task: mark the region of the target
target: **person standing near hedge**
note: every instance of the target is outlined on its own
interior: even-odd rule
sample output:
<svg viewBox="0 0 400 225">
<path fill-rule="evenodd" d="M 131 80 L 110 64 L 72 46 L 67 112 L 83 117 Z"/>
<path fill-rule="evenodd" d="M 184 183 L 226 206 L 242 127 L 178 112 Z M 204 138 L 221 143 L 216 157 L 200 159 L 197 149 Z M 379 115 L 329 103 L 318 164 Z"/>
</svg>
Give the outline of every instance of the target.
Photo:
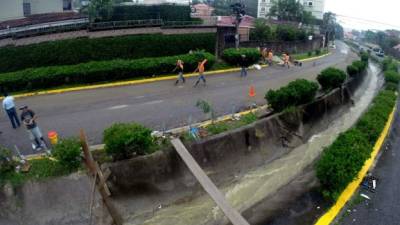
<svg viewBox="0 0 400 225">
<path fill-rule="evenodd" d="M 246 55 L 241 55 L 241 62 L 240 60 L 241 72 L 240 77 L 246 77 L 247 75 L 247 60 Z"/>
<path fill-rule="evenodd" d="M 2 105 L 4 110 L 7 114 L 11 122 L 13 128 L 15 129 L 18 127 L 20 127 L 20 121 L 19 121 L 15 106 L 14 99 L 14 97 L 10 96 L 6 93 L 5 92 L 4 97 L 5 97 L 2 103 Z"/>
<path fill-rule="evenodd" d="M 178 84 L 181 79 L 183 83 L 185 83 L 185 79 L 183 75 L 184 68 L 183 61 L 181 60 L 177 60 L 176 66 L 174 70 L 172 71 L 178 71 L 178 77 L 175 83 L 176 86 Z"/>
<path fill-rule="evenodd" d="M 205 60 L 201 60 L 198 62 L 198 66 L 194 72 L 194 73 L 199 72 L 199 76 L 198 79 L 195 84 L 194 87 L 196 87 L 200 81 L 201 80 L 203 80 L 204 85 L 206 85 L 206 80 L 204 75 L 205 69 L 205 64 L 207 63 L 207 59 L 203 59 Z"/>
<path fill-rule="evenodd" d="M 47 148 L 47 145 L 39 128 L 36 122 L 37 117 L 35 113 L 32 110 L 28 109 L 28 106 L 24 106 L 19 109 L 22 110 L 21 117 L 21 119 L 26 127 L 27 130 L 30 136 L 31 141 L 35 143 L 32 143 L 33 147 L 36 150 L 40 150 L 42 146 L 43 147 Z"/>
<path fill-rule="evenodd" d="M 272 66 L 273 60 L 273 53 L 271 48 L 268 52 L 268 62 L 269 66 Z"/>
<path fill-rule="evenodd" d="M 284 53 L 283 56 L 283 60 L 284 62 L 283 67 L 286 66 L 289 68 L 290 68 L 289 61 L 290 57 L 288 53 Z"/>
</svg>

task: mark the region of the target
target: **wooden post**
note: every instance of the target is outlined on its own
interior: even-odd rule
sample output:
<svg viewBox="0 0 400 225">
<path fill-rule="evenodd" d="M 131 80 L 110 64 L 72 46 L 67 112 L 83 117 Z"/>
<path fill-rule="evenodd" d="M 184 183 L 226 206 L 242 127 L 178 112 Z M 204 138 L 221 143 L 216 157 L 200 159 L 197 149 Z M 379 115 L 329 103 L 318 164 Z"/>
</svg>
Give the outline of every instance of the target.
<svg viewBox="0 0 400 225">
<path fill-rule="evenodd" d="M 118 212 L 114 205 L 112 203 L 109 197 L 111 194 L 106 184 L 103 173 L 101 171 L 97 163 L 93 160 L 86 137 L 85 133 L 83 129 L 81 129 L 80 132 L 80 138 L 82 149 L 84 153 L 85 161 L 85 163 L 92 176 L 101 196 L 104 204 L 106 207 L 115 225 L 122 225 L 123 221 L 121 216 Z M 95 177 L 97 177 L 100 179 L 95 179 Z"/>
<path fill-rule="evenodd" d="M 229 205 L 225 197 L 201 168 L 195 160 L 191 155 L 183 144 L 179 139 L 175 138 L 171 142 L 174 147 L 178 153 L 189 169 L 199 182 L 205 190 L 219 207 L 231 222 L 234 225 L 250 225 L 242 216 L 239 212 Z"/>
</svg>

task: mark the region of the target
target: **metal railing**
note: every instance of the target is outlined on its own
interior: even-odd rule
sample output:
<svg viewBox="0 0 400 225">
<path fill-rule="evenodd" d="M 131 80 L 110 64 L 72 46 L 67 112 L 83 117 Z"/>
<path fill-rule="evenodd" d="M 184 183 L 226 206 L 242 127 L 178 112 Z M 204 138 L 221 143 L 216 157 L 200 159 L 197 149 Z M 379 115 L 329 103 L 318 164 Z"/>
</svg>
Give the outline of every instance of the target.
<svg viewBox="0 0 400 225">
<path fill-rule="evenodd" d="M 150 19 L 148 20 L 138 20 L 118 21 L 102 22 L 90 23 L 89 28 L 90 31 L 99 30 L 120 29 L 129 28 L 142 27 L 146 27 L 161 26 L 163 21 L 160 19 Z"/>
</svg>

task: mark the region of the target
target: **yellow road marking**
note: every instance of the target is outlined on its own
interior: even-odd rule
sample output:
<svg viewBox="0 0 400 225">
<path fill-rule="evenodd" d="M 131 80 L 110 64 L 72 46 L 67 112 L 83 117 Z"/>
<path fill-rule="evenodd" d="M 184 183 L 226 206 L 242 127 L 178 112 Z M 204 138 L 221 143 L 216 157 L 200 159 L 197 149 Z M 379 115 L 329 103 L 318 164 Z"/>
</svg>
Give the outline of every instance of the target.
<svg viewBox="0 0 400 225">
<path fill-rule="evenodd" d="M 388 133 L 394 117 L 395 107 L 394 107 L 384 128 L 377 141 L 374 146 L 373 151 L 371 154 L 371 158 L 367 160 L 362 168 L 359 172 L 356 180 L 352 181 L 341 194 L 335 204 L 330 208 L 328 212 L 323 215 L 314 225 L 328 225 L 332 222 L 355 192 L 357 190 L 363 179 L 371 167 L 375 159 L 381 148 Z"/>
</svg>

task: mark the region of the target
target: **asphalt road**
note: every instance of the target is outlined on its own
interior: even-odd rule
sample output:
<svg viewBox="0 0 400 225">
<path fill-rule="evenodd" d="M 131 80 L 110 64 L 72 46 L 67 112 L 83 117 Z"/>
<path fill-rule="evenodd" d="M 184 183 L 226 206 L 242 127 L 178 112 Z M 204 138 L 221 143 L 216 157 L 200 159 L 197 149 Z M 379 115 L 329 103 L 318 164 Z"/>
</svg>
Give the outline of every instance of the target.
<svg viewBox="0 0 400 225">
<path fill-rule="evenodd" d="M 218 115 L 231 114 L 233 107 L 237 110 L 248 106 L 255 102 L 260 105 L 265 104 L 264 95 L 268 89 L 276 89 L 297 78 L 314 79 L 321 70 L 329 66 L 335 66 L 339 68 L 343 68 L 357 57 L 347 46 L 338 41 L 337 48 L 332 54 L 321 59 L 305 63 L 300 67 L 293 67 L 289 69 L 278 66 L 257 71 L 249 71 L 247 78 L 239 78 L 239 72 L 207 76 L 207 86 L 200 85 L 196 88 L 192 88 L 195 78 L 187 79 L 186 85 L 174 86 L 172 81 L 164 81 L 139 85 L 73 92 L 63 94 L 39 96 L 17 99 L 17 106 L 27 105 L 39 115 L 37 122 L 45 136 L 49 130 L 56 130 L 61 137 L 79 136 L 79 128 L 84 128 L 91 144 L 102 144 L 102 134 L 104 129 L 117 122 L 130 122 L 135 121 L 157 130 L 174 128 L 187 124 L 189 120 L 193 122 L 201 121 L 207 118 L 195 105 L 198 99 L 203 99 L 211 102 Z M 4 131 L 0 136 L 0 144 L 6 147 L 13 148 L 16 144 L 24 154 L 33 154 L 27 132 L 23 127 L 13 130 L 9 121 L 4 112 L 0 117 L 0 131 Z M 257 96 L 252 99 L 248 98 L 248 93 L 250 85 L 254 85 Z"/>
<path fill-rule="evenodd" d="M 375 168 L 372 172 L 373 176 L 378 178 L 376 192 L 374 193 L 361 189 L 359 194 L 361 193 L 365 194 L 371 198 L 371 200 L 364 199 L 361 203 L 352 208 L 348 208 L 348 215 L 343 218 L 340 224 L 345 225 L 400 225 L 400 180 L 399 178 L 400 170 L 400 107 L 400 100 L 397 104 L 397 110 L 393 124 L 389 135 L 381 150 L 381 155 L 377 163 Z"/>
</svg>

